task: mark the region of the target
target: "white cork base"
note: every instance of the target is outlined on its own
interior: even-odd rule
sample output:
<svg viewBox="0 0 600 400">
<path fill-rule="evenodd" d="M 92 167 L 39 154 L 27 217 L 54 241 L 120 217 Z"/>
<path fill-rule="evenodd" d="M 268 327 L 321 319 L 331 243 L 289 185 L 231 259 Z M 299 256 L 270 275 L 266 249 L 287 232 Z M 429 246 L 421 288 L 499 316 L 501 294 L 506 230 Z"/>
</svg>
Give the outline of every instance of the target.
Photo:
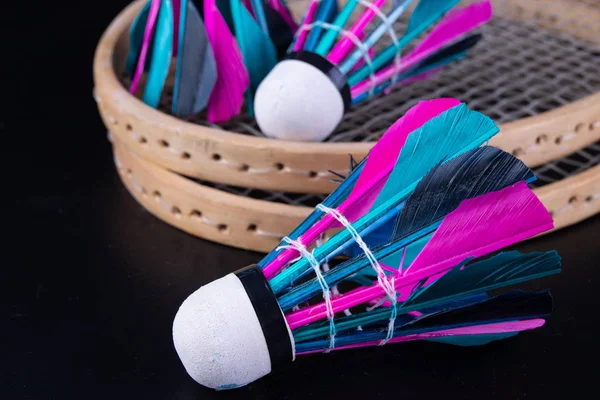
<svg viewBox="0 0 600 400">
<path fill-rule="evenodd" d="M 258 379 L 271 372 L 271 363 L 266 341 L 259 320 L 242 284 L 236 275 L 230 274 L 198 289 L 183 302 L 176 315 L 173 324 L 173 337 L 175 348 L 188 374 L 201 385 L 220 390 L 243 386 Z M 291 333 L 288 326 L 288 331 L 294 348 Z"/>
<path fill-rule="evenodd" d="M 295 141 L 322 141 L 333 132 L 343 117 L 344 107 L 342 96 L 331 80 L 321 71 L 308 63 L 297 60 L 284 60 L 275 66 L 259 86 L 256 93 L 254 105 L 255 118 L 262 132 L 269 137 Z"/>
</svg>

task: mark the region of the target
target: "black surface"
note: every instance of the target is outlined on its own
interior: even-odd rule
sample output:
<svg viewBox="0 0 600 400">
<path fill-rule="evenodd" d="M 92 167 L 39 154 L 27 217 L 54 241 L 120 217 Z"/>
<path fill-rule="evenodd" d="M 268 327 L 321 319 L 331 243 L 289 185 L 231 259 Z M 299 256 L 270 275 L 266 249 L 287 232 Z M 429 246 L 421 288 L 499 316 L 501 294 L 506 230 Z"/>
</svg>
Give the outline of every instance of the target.
<svg viewBox="0 0 600 400">
<path fill-rule="evenodd" d="M 434 343 L 413 343 L 301 357 L 290 366 L 237 391 L 217 392 L 201 387 L 189 378 L 176 357 L 171 338 L 171 324 L 178 306 L 196 287 L 258 260 L 261 256 L 194 238 L 159 221 L 135 202 L 118 180 L 107 139 L 92 99 L 92 55 L 100 33 L 126 2 L 27 2 L 19 13 L 3 9 L 3 28 L 10 27 L 2 42 L 10 44 L 3 60 L 3 100 L 10 104 L 0 110 L 0 130 L 2 134 L 2 259 L 0 322 L 0 399 L 211 399 L 250 398 L 267 399 L 340 398 L 433 399 L 541 399 L 578 398 L 578 388 L 591 392 L 583 398 L 595 397 L 599 325 L 598 298 L 600 290 L 599 216 L 562 231 L 518 246 L 523 251 L 558 249 L 565 263 L 562 273 L 519 288 L 552 290 L 556 310 L 543 328 L 507 340 L 477 348 L 462 348 Z M 17 20 L 33 36 L 19 36 L 12 26 Z M 34 13 L 25 20 L 25 8 Z M 37 52 L 36 61 L 26 58 Z"/>
</svg>

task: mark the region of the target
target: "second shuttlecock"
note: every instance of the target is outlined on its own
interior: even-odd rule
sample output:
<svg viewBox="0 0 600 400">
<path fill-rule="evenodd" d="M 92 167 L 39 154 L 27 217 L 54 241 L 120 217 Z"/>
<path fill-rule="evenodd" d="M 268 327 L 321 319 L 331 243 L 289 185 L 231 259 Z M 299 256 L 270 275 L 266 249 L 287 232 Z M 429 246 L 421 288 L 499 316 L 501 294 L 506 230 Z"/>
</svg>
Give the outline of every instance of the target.
<svg viewBox="0 0 600 400">
<path fill-rule="evenodd" d="M 374 95 L 385 92 L 393 86 L 429 77 L 448 64 L 465 57 L 482 36 L 471 31 L 492 19 L 492 8 L 489 0 L 454 9 L 461 0 L 420 0 L 412 12 L 406 28 L 402 34 L 397 33 L 397 22 L 415 0 L 389 0 L 364 1 L 360 0 L 349 0 L 339 12 L 336 0 L 314 0 L 309 6 L 288 53 L 287 58 L 277 64 L 260 84 L 257 90 L 254 105 L 256 121 L 265 135 L 279 139 L 303 141 L 323 141 L 333 132 L 349 108 Z M 433 26 L 424 38 L 406 54 L 401 54 L 404 49 Z"/>
</svg>

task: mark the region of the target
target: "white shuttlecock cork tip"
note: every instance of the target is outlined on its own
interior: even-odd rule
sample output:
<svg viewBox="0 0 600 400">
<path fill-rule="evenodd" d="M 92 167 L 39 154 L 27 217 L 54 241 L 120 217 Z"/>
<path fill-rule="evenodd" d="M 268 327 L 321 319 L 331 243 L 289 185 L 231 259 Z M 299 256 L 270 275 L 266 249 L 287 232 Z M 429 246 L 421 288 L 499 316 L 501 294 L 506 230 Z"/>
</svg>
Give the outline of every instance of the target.
<svg viewBox="0 0 600 400">
<path fill-rule="evenodd" d="M 282 312 L 266 280 L 257 266 L 251 266 L 204 285 L 190 295 L 181 305 L 174 319 L 172 332 L 175 349 L 188 374 L 201 385 L 218 390 L 238 388 L 252 382 L 268 374 L 279 366 L 293 361 L 295 357 L 293 337 Z"/>
<path fill-rule="evenodd" d="M 313 53 L 303 52 L 308 55 L 311 62 L 307 62 L 307 57 L 291 58 L 282 61 L 276 65 L 260 84 L 256 92 L 254 104 L 254 111 L 256 120 L 261 130 L 266 136 L 279 139 L 294 141 L 323 141 L 333 132 L 340 122 L 348 105 L 350 92 L 346 84 L 345 77 L 330 63 L 331 69 L 326 69 L 328 61 Z"/>
</svg>

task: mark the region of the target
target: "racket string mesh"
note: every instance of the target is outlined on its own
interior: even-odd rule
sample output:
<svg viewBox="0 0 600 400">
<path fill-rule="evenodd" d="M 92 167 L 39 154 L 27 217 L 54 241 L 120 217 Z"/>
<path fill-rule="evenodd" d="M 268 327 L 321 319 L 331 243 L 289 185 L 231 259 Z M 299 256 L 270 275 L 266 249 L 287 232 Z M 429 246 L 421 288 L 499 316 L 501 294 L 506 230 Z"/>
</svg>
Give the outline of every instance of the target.
<svg viewBox="0 0 600 400">
<path fill-rule="evenodd" d="M 484 113 L 500 124 L 539 114 L 570 103 L 600 90 L 600 47 L 557 31 L 499 17 L 495 17 L 479 29 L 484 37 L 465 59 L 454 63 L 437 74 L 425 80 L 394 88 L 390 94 L 375 96 L 349 111 L 334 133 L 325 141 L 334 142 L 370 142 L 378 139 L 387 128 L 420 100 L 444 97 L 455 97 L 465 102 L 471 109 Z M 538 181 L 533 185 L 538 186 L 555 182 L 576 174 L 600 163 L 600 141 L 564 158 L 550 162 L 534 169 Z M 297 194 L 250 189 L 197 180 L 202 184 L 232 193 L 264 200 L 294 205 L 314 206 L 324 199 L 324 195 Z M 204 112 L 186 119 L 193 123 L 243 134 L 263 136 L 252 117 L 244 113 L 223 124 L 207 123 Z M 164 113 L 169 113 L 172 96 L 172 85 L 168 81 L 160 108 Z M 588 5 L 600 8 L 600 2 L 593 0 L 579 0 Z M 402 32 L 406 25 L 406 17 L 397 22 L 398 32 Z"/>
</svg>

